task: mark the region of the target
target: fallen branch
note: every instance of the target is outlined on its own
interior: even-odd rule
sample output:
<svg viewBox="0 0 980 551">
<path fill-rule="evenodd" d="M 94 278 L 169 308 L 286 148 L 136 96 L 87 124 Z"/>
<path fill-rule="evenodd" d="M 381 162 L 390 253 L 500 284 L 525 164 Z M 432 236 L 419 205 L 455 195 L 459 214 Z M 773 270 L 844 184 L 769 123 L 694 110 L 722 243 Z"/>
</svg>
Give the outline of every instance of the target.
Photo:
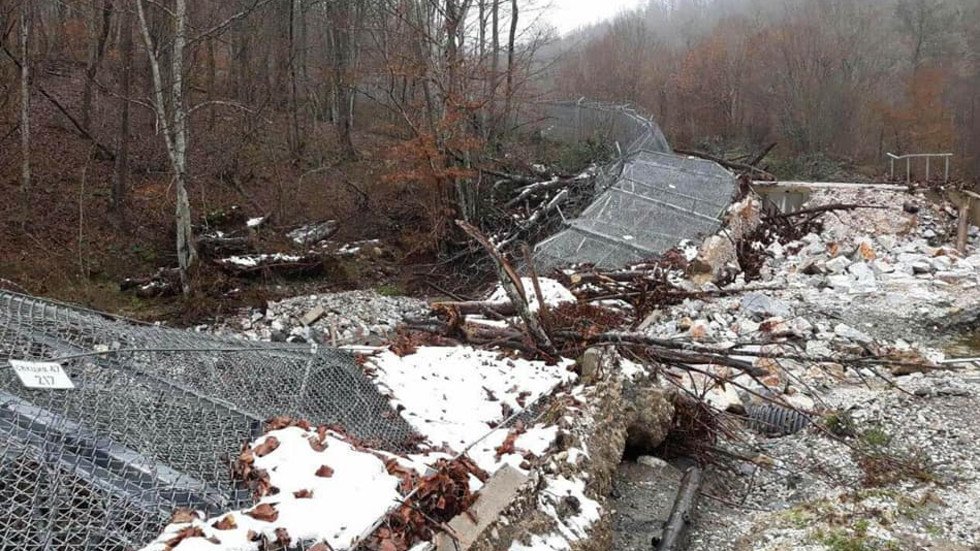
<svg viewBox="0 0 980 551">
<path fill-rule="evenodd" d="M 530 336 L 537 346 L 548 356 L 555 357 L 556 351 L 549 336 L 542 326 L 538 317 L 530 309 L 526 294 L 519 276 L 513 268 L 502 255 L 477 228 L 462 220 L 457 220 L 457 225 L 484 248 L 493 261 L 502 287 L 515 307 Z"/>
<path fill-rule="evenodd" d="M 756 156 L 751 159 L 747 164 L 751 166 L 757 166 L 776 146 L 778 142 L 773 142 L 765 148 Z"/>
<path fill-rule="evenodd" d="M 702 152 L 690 150 L 676 149 L 673 151 L 679 155 L 686 155 L 700 158 L 714 162 L 728 169 L 749 172 L 754 172 L 772 180 L 776 179 L 772 174 L 755 166 L 748 164 L 730 161 Z"/>
<path fill-rule="evenodd" d="M 885 206 L 836 203 L 832 204 L 803 209 L 789 213 L 781 213 L 765 216 L 765 218 L 778 219 L 786 219 L 799 216 L 803 216 L 838 211 L 848 211 L 860 209 L 887 209 L 891 207 Z"/>
<path fill-rule="evenodd" d="M 106 156 L 108 160 L 115 160 L 115 153 L 100 142 L 69 113 L 65 107 L 42 87 L 39 83 L 35 82 L 31 84 L 68 119 L 76 129 L 83 137 L 91 142 Z M 6 46 L 1 47 L 6 54 L 18 68 L 21 68 L 21 62 L 8 50 Z"/>
</svg>

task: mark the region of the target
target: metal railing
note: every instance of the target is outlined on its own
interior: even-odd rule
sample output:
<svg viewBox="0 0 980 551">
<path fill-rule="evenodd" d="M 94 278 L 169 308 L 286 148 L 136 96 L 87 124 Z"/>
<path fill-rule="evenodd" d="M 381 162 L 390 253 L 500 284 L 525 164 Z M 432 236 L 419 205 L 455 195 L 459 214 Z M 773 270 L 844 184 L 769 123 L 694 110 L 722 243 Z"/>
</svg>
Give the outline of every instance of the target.
<svg viewBox="0 0 980 551">
<path fill-rule="evenodd" d="M 928 181 L 931 176 L 931 161 L 934 157 L 943 159 L 944 165 L 944 183 L 949 181 L 950 160 L 953 156 L 953 153 L 934 153 L 916 154 L 896 155 L 889 152 L 887 155 L 890 161 L 890 179 L 895 180 L 895 162 L 905 160 L 906 166 L 906 183 L 911 183 L 911 167 L 913 159 L 925 158 L 925 180 Z"/>
</svg>

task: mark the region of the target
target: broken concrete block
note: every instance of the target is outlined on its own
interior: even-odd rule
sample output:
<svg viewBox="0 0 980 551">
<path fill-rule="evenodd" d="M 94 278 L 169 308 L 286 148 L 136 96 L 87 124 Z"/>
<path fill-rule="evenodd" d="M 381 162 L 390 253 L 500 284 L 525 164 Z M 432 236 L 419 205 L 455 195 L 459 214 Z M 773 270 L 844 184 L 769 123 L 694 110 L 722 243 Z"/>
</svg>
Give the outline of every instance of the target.
<svg viewBox="0 0 980 551">
<path fill-rule="evenodd" d="M 748 314 L 757 320 L 769 317 L 780 317 L 787 318 L 791 316 L 792 312 L 788 303 L 772 298 L 762 293 L 748 293 L 742 297 L 741 304 L 741 308 Z"/>
<path fill-rule="evenodd" d="M 505 465 L 490 478 L 480 491 L 475 501 L 465 514 L 460 514 L 448 523 L 457 538 L 455 539 L 444 533 L 436 534 L 435 543 L 437 551 L 463 551 L 469 548 L 489 526 L 497 521 L 500 514 L 512 504 L 528 477 L 513 467 Z"/>
<path fill-rule="evenodd" d="M 305 326 L 310 326 L 321 318 L 326 314 L 325 310 L 320 306 L 316 306 L 311 310 L 306 313 L 299 321 Z"/>
</svg>

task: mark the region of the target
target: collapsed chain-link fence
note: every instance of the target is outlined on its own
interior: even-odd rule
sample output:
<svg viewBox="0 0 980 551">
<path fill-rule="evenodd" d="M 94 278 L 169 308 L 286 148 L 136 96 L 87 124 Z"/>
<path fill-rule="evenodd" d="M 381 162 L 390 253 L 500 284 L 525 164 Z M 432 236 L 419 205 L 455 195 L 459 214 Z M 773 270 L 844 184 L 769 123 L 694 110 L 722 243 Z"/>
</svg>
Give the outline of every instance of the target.
<svg viewBox="0 0 980 551">
<path fill-rule="evenodd" d="M 254 343 L 153 326 L 135 325 L 94 312 L 13 293 L 0 292 L 0 549 L 35 550 L 134 550 L 156 537 L 175 508 L 187 507 L 213 514 L 252 503 L 250 493 L 230 476 L 230 462 L 244 443 L 260 435 L 265 419 L 282 414 L 307 419 L 314 423 L 334 424 L 382 449 L 406 450 L 414 432 L 390 407 L 348 353 L 309 346 Z M 70 380 L 74 389 L 28 388 L 9 361 L 58 362 Z"/>
<path fill-rule="evenodd" d="M 567 221 L 567 228 L 538 244 L 536 248 L 536 262 L 543 270 L 571 264 L 591 264 L 605 268 L 614 268 L 651 258 L 675 246 L 683 239 L 692 239 L 715 232 L 720 224 L 720 217 L 733 198 L 736 189 L 735 176 L 714 162 L 674 155 L 659 127 L 630 108 L 580 101 L 542 104 L 528 111 L 526 124 L 552 139 L 568 142 L 596 139 L 615 145 L 617 153 L 612 160 L 599 168 L 596 180 L 597 199 L 577 218 Z"/>
</svg>

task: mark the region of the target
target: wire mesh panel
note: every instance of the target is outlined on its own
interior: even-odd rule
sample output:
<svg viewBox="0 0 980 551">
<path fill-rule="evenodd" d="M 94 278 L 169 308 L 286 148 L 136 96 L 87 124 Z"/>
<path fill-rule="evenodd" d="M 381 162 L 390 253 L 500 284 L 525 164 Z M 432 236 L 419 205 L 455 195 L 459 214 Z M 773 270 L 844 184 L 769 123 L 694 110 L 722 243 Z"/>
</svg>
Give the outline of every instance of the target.
<svg viewBox="0 0 980 551">
<path fill-rule="evenodd" d="M 570 264 L 586 263 L 605 268 L 614 268 L 651 258 L 673 247 L 682 239 L 692 239 L 712 233 L 719 227 L 721 215 L 735 194 L 736 187 L 733 175 L 714 162 L 673 155 L 659 127 L 630 110 L 620 107 L 608 107 L 579 103 L 549 104 L 544 108 L 550 115 L 543 120 L 566 121 L 547 128 L 556 139 L 579 140 L 596 133 L 626 146 L 622 155 L 601 169 L 597 185 L 602 194 L 578 217 L 568 222 L 567 229 L 540 243 L 536 249 L 536 261 L 544 270 Z"/>
<path fill-rule="evenodd" d="M 414 432 L 389 406 L 348 353 L 299 345 L 276 345 L 225 339 L 159 327 L 131 324 L 93 312 L 12 293 L 0 292 L 0 549 L 134 549 L 157 536 L 172 510 L 182 506 L 213 513 L 250 504 L 250 493 L 230 477 L 230 461 L 245 442 L 261 434 L 264 419 L 281 414 L 304 418 L 318 424 L 334 424 L 379 448 L 406 450 Z M 73 389 L 27 388 L 8 360 L 57 361 L 74 385 Z"/>
<path fill-rule="evenodd" d="M 644 150 L 668 153 L 672 151 L 659 126 L 627 106 L 609 105 L 581 100 L 566 102 L 542 102 L 523 106 L 518 116 L 520 128 L 535 128 L 545 137 L 561 142 L 571 143 L 592 139 L 598 139 L 606 143 L 618 146 L 624 154 L 634 153 Z"/>
</svg>

